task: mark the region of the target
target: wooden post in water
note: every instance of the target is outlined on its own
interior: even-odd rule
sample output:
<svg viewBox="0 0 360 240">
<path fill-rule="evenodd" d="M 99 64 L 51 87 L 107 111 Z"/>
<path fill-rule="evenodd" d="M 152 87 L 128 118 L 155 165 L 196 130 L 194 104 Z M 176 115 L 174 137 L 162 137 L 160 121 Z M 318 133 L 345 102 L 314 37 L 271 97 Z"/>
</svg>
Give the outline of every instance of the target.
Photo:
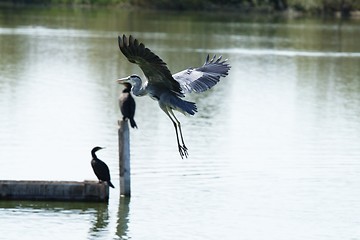
<svg viewBox="0 0 360 240">
<path fill-rule="evenodd" d="M 130 184 L 131 186 L 130 171 L 130 142 L 129 129 L 128 120 L 119 120 L 118 123 L 119 127 L 118 132 L 119 153 L 119 157 L 120 179 L 120 195 L 126 196 L 129 197 L 131 196 L 131 189 Z"/>
</svg>

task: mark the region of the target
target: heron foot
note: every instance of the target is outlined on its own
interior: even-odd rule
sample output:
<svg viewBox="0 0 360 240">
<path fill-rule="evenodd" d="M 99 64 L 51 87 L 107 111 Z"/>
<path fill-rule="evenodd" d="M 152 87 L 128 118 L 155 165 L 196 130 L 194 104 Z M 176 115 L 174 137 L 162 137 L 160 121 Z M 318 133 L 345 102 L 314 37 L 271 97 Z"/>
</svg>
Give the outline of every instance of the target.
<svg viewBox="0 0 360 240">
<path fill-rule="evenodd" d="M 184 145 L 182 146 L 178 145 L 179 152 L 182 159 L 185 157 L 187 158 L 188 157 L 188 153 L 187 150 L 188 150 L 186 146 Z"/>
</svg>

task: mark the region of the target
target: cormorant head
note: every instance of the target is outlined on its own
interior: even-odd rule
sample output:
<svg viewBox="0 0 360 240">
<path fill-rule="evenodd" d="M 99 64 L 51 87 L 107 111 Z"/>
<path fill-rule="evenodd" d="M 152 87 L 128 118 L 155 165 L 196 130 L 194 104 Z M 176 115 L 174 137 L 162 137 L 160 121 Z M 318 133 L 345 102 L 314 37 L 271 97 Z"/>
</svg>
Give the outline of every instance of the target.
<svg viewBox="0 0 360 240">
<path fill-rule="evenodd" d="M 93 157 L 97 155 L 94 154 L 99 150 L 103 149 L 104 148 L 98 146 L 94 147 L 91 151 L 91 153 Z"/>
<path fill-rule="evenodd" d="M 121 83 L 125 86 L 125 89 L 123 91 L 127 92 L 131 92 L 130 91 L 132 87 L 133 86 L 129 83 L 127 82 L 123 82 L 125 83 Z"/>
<path fill-rule="evenodd" d="M 127 77 L 123 78 L 117 80 L 116 82 L 120 84 L 124 84 L 126 87 L 128 83 L 129 84 L 132 86 L 137 85 L 141 85 L 142 81 L 140 77 L 138 75 L 134 74 Z"/>
</svg>

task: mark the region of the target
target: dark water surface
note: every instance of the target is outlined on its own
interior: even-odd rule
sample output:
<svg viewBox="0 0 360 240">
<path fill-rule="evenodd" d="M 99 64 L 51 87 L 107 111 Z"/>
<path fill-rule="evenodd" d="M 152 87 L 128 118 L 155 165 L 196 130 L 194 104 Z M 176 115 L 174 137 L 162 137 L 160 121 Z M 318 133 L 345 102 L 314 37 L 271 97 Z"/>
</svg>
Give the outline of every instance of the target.
<svg viewBox="0 0 360 240">
<path fill-rule="evenodd" d="M 245 17 L 223 14 L 218 15 L 157 12 L 129 12 L 121 10 L 71 9 L 42 9 L 3 8 L 0 14 L 0 179 L 29 180 L 74 180 L 95 179 L 90 164 L 90 149 L 97 145 L 107 147 L 97 155 L 109 165 L 116 190 L 111 189 L 111 197 L 108 205 L 100 204 L 37 202 L 0 202 L 0 239 L 265 239 L 318 239 L 360 239 L 360 32 L 360 20 L 284 19 L 265 17 Z M 117 120 L 120 116 L 116 100 L 122 87 L 115 84 L 115 79 L 134 73 L 141 74 L 138 67 L 128 62 L 118 50 L 117 35 L 125 33 L 134 35 L 160 56 L 174 73 L 190 66 L 200 66 L 208 53 L 222 55 L 227 58 L 232 66 L 229 76 L 208 92 L 200 95 L 190 95 L 187 99 L 197 102 L 199 112 L 193 117 L 179 116 L 190 156 L 182 161 L 178 153 L 172 124 L 154 101 L 147 97 L 137 98 L 136 120 L 140 129 L 131 131 L 132 195 L 130 199 L 119 198 L 117 147 Z"/>
</svg>

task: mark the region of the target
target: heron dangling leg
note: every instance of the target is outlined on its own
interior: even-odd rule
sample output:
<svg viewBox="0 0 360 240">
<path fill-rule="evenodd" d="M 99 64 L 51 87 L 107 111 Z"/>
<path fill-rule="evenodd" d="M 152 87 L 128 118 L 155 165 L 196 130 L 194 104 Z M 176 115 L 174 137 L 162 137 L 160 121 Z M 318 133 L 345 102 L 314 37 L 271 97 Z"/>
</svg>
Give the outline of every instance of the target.
<svg viewBox="0 0 360 240">
<path fill-rule="evenodd" d="M 183 138 L 181 132 L 181 128 L 179 128 L 181 138 L 183 145 L 182 147 L 180 144 L 178 128 L 180 123 L 176 118 L 174 115 L 174 114 L 171 109 L 167 110 L 169 109 L 162 108 L 163 110 L 170 119 L 172 122 L 174 126 L 176 134 L 177 141 L 178 147 L 179 152 L 182 159 L 183 159 L 184 155 L 187 159 L 188 155 L 188 154 L 186 146 L 184 144 Z M 174 116 L 175 120 L 171 117 Z M 171 115 L 169 113 L 170 111 Z"/>
<path fill-rule="evenodd" d="M 180 144 L 178 133 L 178 127 L 175 121 L 173 121 L 174 126 L 176 133 L 177 141 L 178 145 L 178 149 L 181 157 L 183 160 L 184 155 L 187 158 L 188 155 L 186 146 L 183 145 L 182 147 Z"/>
<path fill-rule="evenodd" d="M 187 149 L 187 147 L 185 145 L 182 133 L 181 124 L 180 122 L 176 117 L 172 110 L 170 110 L 170 114 L 172 115 L 176 122 L 179 129 L 181 139 L 182 143 L 182 149 L 183 147 L 186 151 Z M 187 156 L 187 151 L 186 153 L 186 158 Z"/>
</svg>

